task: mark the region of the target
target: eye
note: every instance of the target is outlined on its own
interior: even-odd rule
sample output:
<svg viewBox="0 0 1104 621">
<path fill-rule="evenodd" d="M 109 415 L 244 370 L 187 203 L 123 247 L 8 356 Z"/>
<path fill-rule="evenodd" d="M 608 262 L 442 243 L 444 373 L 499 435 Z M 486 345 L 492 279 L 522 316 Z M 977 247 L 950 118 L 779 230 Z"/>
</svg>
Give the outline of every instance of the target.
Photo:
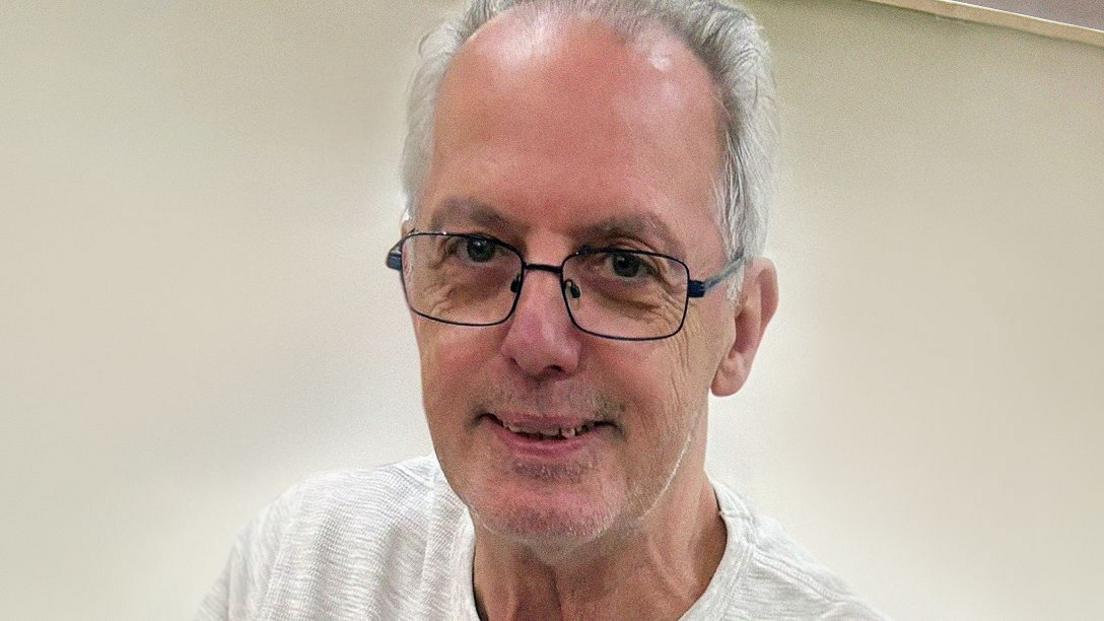
<svg viewBox="0 0 1104 621">
<path fill-rule="evenodd" d="M 625 253 L 611 253 L 610 260 L 613 271 L 618 277 L 625 278 L 633 278 L 637 277 L 644 266 L 640 258 L 636 255 Z"/>
<path fill-rule="evenodd" d="M 630 278 L 636 276 L 640 271 L 640 261 L 637 257 L 630 254 L 619 253 L 609 256 L 609 261 L 613 265 L 614 273 L 623 278 Z"/>
<path fill-rule="evenodd" d="M 627 252 L 614 252 L 609 254 L 609 265 L 617 277 L 622 278 L 634 278 L 647 275 L 651 273 L 648 266 L 640 255 Z"/>
<path fill-rule="evenodd" d="M 477 238 L 465 238 L 465 252 L 470 260 L 477 263 L 484 263 L 489 261 L 495 257 L 496 245 L 492 240 Z"/>
</svg>

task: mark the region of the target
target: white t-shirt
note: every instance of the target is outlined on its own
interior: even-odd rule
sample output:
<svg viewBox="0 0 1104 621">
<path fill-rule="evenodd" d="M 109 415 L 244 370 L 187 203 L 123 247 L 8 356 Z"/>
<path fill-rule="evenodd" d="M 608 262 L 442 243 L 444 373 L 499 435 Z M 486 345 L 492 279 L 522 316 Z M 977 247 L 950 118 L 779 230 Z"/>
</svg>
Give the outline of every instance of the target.
<svg viewBox="0 0 1104 621">
<path fill-rule="evenodd" d="M 466 507 L 449 487 L 435 458 L 424 457 L 376 469 L 341 472 L 313 477 L 288 491 L 265 509 L 240 533 L 223 573 L 203 603 L 196 620 L 219 619 L 248 620 L 478 620 L 472 584 L 474 529 Z M 714 482 L 721 513 L 728 532 L 724 555 L 704 594 L 681 618 L 685 620 L 883 619 L 852 595 L 841 582 L 792 543 L 772 520 L 756 517 L 737 494 Z"/>
</svg>

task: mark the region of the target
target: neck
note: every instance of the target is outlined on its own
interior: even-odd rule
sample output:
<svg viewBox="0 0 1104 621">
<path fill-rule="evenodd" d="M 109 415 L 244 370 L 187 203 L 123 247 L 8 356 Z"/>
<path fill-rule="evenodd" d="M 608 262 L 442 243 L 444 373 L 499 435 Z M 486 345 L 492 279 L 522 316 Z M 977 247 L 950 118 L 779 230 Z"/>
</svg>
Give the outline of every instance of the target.
<svg viewBox="0 0 1104 621">
<path fill-rule="evenodd" d="M 686 482 L 674 480 L 668 494 L 638 523 L 573 547 L 551 549 L 504 539 L 476 525 L 474 579 L 477 605 L 482 619 L 668 619 L 679 618 L 703 594 L 719 563 L 725 547 L 725 527 L 720 515 L 715 495 L 700 464 Z"/>
</svg>

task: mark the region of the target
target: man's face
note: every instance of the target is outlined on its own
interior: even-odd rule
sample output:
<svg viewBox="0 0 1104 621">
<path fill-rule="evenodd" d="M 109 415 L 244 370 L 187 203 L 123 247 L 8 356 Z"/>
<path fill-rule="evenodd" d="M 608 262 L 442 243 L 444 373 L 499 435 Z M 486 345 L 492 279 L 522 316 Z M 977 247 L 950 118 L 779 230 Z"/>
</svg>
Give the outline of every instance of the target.
<svg viewBox="0 0 1104 621">
<path fill-rule="evenodd" d="M 457 55 L 440 89 L 432 162 L 414 228 L 489 235 L 518 248 L 528 262 L 558 265 L 564 257 L 582 247 L 616 246 L 663 253 L 685 260 L 694 279 L 712 275 L 725 264 L 723 245 L 714 215 L 714 181 L 720 157 L 714 92 L 706 69 L 679 41 L 659 33 L 628 43 L 604 26 L 579 22 L 527 24 L 507 14 L 484 27 Z M 446 476 L 483 528 L 520 542 L 559 545 L 586 542 L 618 529 L 637 528 L 651 509 L 673 501 L 681 489 L 700 483 L 709 386 L 734 337 L 733 310 L 722 293 L 691 302 L 683 330 L 669 339 L 641 342 L 615 341 L 585 334 L 572 325 L 554 273 L 528 272 L 513 318 L 497 327 L 462 327 L 413 318 L 421 357 L 424 403 L 433 442 Z M 574 438 L 542 439 L 506 427 L 534 432 L 583 427 Z"/>
</svg>

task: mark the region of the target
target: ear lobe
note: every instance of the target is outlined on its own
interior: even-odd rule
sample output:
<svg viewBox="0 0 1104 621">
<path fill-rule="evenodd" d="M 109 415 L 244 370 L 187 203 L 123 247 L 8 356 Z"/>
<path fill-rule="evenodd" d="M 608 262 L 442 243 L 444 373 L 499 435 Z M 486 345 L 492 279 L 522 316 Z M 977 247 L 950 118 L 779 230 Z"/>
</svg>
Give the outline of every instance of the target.
<svg viewBox="0 0 1104 621">
<path fill-rule="evenodd" d="M 711 390 L 714 395 L 721 397 L 736 393 L 744 384 L 750 374 L 751 367 L 764 333 L 777 308 L 778 302 L 778 288 L 776 271 L 772 262 L 764 258 L 755 258 L 747 264 L 737 305 L 734 310 L 735 333 L 731 346 L 721 360 L 711 385 Z"/>
</svg>

